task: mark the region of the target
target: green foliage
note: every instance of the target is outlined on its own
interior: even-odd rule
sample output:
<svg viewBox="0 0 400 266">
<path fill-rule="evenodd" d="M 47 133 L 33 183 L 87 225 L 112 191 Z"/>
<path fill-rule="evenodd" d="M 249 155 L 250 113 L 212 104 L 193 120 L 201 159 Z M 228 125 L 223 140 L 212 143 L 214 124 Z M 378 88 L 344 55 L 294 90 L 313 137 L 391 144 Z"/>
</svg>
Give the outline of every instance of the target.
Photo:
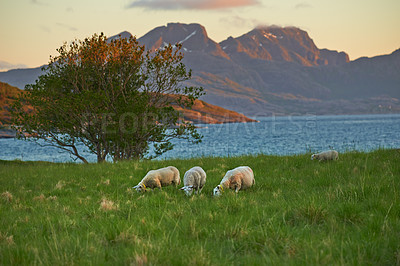
<svg viewBox="0 0 400 266">
<path fill-rule="evenodd" d="M 0 238 L 0 265 L 50 264 L 61 265 L 83 264 L 106 265 L 124 264 L 145 265 L 280 265 L 284 264 L 303 265 L 395 265 L 400 263 L 400 196 L 399 191 L 400 177 L 399 150 L 381 150 L 370 153 L 360 153 L 356 152 L 341 154 L 339 161 L 321 162 L 310 161 L 310 154 L 286 157 L 261 155 L 224 158 L 199 158 L 184 160 L 164 160 L 93 164 L 59 164 L 40 162 L 0 162 L 0 211 L 1 217 Z M 203 167 L 207 173 L 207 183 L 200 196 L 187 197 L 175 187 L 169 187 L 140 194 L 131 189 L 150 170 L 174 164 L 179 169 L 182 177 L 185 171 L 196 165 Z M 240 165 L 248 165 L 254 170 L 256 182 L 255 186 L 238 194 L 228 191 L 218 198 L 212 198 L 212 190 L 220 181 L 226 171 Z"/>
<path fill-rule="evenodd" d="M 50 59 L 49 65 L 44 68 L 45 74 L 41 75 L 35 84 L 27 85 L 26 91 L 14 105 L 14 123 L 20 133 L 27 133 L 35 140 L 42 139 L 48 144 L 66 150 L 83 161 L 87 162 L 77 148 L 80 143 L 84 144 L 89 151 L 97 155 L 98 162 L 103 162 L 108 154 L 116 161 L 127 159 L 141 159 L 145 157 L 152 142 L 157 156 L 173 148 L 170 139 L 181 138 L 197 143 L 202 138 L 195 129 L 194 125 L 180 121 L 180 114 L 171 106 L 178 104 L 184 108 L 190 108 L 195 100 L 202 94 L 202 88 L 184 87 L 181 83 L 191 78 L 191 71 L 187 72 L 182 60 L 181 46 L 168 46 L 156 51 L 146 51 L 133 36 L 129 39 L 120 38 L 110 41 L 103 35 L 94 35 L 90 38 L 73 42 L 69 45 L 65 44 L 58 49 L 59 56 Z M 26 113 L 23 104 L 32 106 L 34 111 Z M 20 134 L 19 137 L 25 138 L 26 134 Z"/>
</svg>

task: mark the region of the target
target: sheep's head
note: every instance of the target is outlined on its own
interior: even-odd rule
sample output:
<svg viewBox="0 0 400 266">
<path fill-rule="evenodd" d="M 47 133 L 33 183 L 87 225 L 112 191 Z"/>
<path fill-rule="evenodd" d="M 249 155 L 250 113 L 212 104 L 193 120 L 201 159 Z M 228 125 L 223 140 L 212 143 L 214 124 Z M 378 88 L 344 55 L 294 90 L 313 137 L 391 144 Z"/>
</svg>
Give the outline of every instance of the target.
<svg viewBox="0 0 400 266">
<path fill-rule="evenodd" d="M 314 159 L 316 156 L 316 154 L 312 154 L 314 155 L 311 155 L 311 160 L 315 160 Z"/>
<path fill-rule="evenodd" d="M 145 192 L 146 190 L 146 186 L 142 183 L 143 184 L 139 184 L 133 187 L 135 189 L 136 189 L 137 192 Z"/>
<path fill-rule="evenodd" d="M 220 185 L 218 185 L 218 186 L 214 188 L 213 193 L 214 196 L 220 196 L 223 192 L 223 187 Z"/>
<path fill-rule="evenodd" d="M 185 186 L 180 189 L 181 190 L 183 190 L 187 196 L 191 196 L 193 192 L 193 185 L 189 186 Z"/>
</svg>

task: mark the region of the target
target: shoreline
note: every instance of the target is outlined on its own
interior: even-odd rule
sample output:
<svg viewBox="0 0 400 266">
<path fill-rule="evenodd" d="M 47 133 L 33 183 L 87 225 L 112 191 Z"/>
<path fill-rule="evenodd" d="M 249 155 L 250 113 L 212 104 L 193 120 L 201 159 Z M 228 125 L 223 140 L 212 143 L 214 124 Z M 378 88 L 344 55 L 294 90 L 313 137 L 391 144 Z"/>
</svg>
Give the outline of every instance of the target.
<svg viewBox="0 0 400 266">
<path fill-rule="evenodd" d="M 12 129 L 0 129 L 0 139 L 3 139 L 16 138 L 16 131 Z"/>
<path fill-rule="evenodd" d="M 353 151 L 359 151 L 366 152 L 381 148 L 386 149 L 393 149 L 400 148 L 399 133 L 400 113 L 395 115 L 343 116 L 318 116 L 259 118 L 260 123 L 229 123 L 221 125 L 197 124 L 198 129 L 200 134 L 205 135 L 202 143 L 197 145 L 191 144 L 183 140 L 174 141 L 174 149 L 157 158 L 158 161 L 168 159 L 183 159 L 213 156 L 218 157 L 265 154 L 270 155 L 289 155 L 302 154 L 310 152 L 318 152 L 331 148 L 340 152 Z M 57 162 L 74 162 L 69 154 L 53 147 L 39 147 L 45 142 L 34 143 L 32 138 L 27 141 L 12 137 L 8 129 L 4 135 L 10 136 L 1 139 L 0 146 L 2 151 L 0 158 L 4 160 L 34 160 Z M 86 152 L 82 145 L 82 153 L 92 162 L 96 161 L 95 155 Z M 331 135 L 333 126 L 335 134 Z M 369 128 L 381 128 L 374 130 Z M 346 132 L 345 139 L 343 133 Z"/>
<path fill-rule="evenodd" d="M 122 162 L 126 163 L 128 162 L 139 163 L 143 163 L 147 161 L 157 163 L 164 162 L 180 162 L 196 160 L 206 160 L 211 159 L 216 160 L 254 158 L 260 157 L 281 158 L 290 158 L 308 156 L 314 153 L 310 151 L 305 151 L 307 152 L 292 154 L 263 154 L 265 153 L 250 154 L 218 156 L 204 156 L 181 158 L 177 157 L 164 159 L 155 159 L 149 160 L 143 159 L 138 161 L 132 160 L 128 160 Z M 85 165 L 112 164 L 120 163 L 121 162 L 105 161 L 101 163 L 95 162 L 90 162 L 86 164 L 80 161 L 72 161 L 60 162 L 41 160 L 26 160 L 20 159 L 6 160 L 0 159 L 0 163 L 29 163 L 62 164 Z M 400 156 L 400 148 L 383 148 L 381 147 L 379 148 L 365 151 L 361 150 L 350 150 L 342 152 L 339 152 L 339 158 L 344 155 L 357 154 L 371 154 L 379 152 L 393 152 L 397 151 Z M 326 162 L 316 162 L 319 163 L 328 163 Z"/>
</svg>

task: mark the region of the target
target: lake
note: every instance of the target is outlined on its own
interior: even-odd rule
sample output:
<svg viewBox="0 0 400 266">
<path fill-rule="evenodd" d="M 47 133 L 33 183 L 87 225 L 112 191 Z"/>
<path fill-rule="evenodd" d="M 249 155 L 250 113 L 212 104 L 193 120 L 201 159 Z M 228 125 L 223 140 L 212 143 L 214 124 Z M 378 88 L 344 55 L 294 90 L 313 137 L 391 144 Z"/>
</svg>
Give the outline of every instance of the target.
<svg viewBox="0 0 400 266">
<path fill-rule="evenodd" d="M 177 158 L 186 158 L 206 156 L 234 156 L 252 154 L 287 155 L 300 154 L 311 152 L 317 152 L 333 148 L 340 152 L 351 151 L 369 151 L 381 148 L 400 148 L 400 114 L 389 114 L 385 115 L 352 115 L 330 116 L 317 116 L 313 115 L 301 116 L 271 117 L 255 117 L 260 123 L 238 123 L 210 125 L 206 124 L 198 124 L 198 130 L 204 137 L 200 144 L 190 144 L 185 141 L 174 141 L 175 148 L 161 156 L 160 159 Z M 0 139 L 0 160 L 46 161 L 57 162 L 74 162 L 69 154 L 52 147 L 43 147 L 33 142 L 13 139 Z M 88 155 L 89 162 L 95 162 L 97 158 L 93 155 Z"/>
</svg>

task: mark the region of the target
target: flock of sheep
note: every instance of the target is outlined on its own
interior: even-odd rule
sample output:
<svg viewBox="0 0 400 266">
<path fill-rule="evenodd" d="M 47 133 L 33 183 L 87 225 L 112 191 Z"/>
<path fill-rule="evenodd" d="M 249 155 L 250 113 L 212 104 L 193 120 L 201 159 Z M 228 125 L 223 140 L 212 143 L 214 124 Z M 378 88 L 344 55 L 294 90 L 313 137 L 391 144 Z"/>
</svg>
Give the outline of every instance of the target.
<svg viewBox="0 0 400 266">
<path fill-rule="evenodd" d="M 227 189 L 232 189 L 237 193 L 241 190 L 249 188 L 255 184 L 254 174 L 252 169 L 247 166 L 240 166 L 227 172 L 219 184 L 213 190 L 213 196 L 219 196 Z M 139 192 L 143 192 L 149 189 L 159 188 L 171 185 L 179 186 L 181 182 L 179 170 L 173 166 L 169 166 L 167 167 L 155 170 L 150 170 L 142 180 L 136 186 L 132 187 Z M 194 190 L 196 194 L 200 194 L 206 182 L 206 173 L 200 166 L 195 166 L 187 171 L 184 176 L 184 186 L 181 188 L 187 196 L 191 196 Z M 338 160 L 338 152 L 333 150 L 327 151 L 312 155 L 311 160 L 315 159 L 320 161 L 333 160 Z"/>
<path fill-rule="evenodd" d="M 134 188 L 139 192 L 145 191 L 148 189 L 159 188 L 170 185 L 179 185 L 181 181 L 179 171 L 175 166 L 169 166 L 164 168 L 149 171 L 143 179 Z M 249 188 L 255 183 L 253 171 L 249 166 L 241 166 L 227 172 L 225 176 L 220 183 L 214 190 L 214 196 L 218 196 L 222 194 L 225 189 L 234 189 L 236 193 L 240 190 Z M 200 194 L 206 182 L 206 173 L 201 167 L 195 166 L 187 171 L 184 176 L 184 185 L 181 189 L 190 197 L 195 190 L 195 194 Z"/>
</svg>

